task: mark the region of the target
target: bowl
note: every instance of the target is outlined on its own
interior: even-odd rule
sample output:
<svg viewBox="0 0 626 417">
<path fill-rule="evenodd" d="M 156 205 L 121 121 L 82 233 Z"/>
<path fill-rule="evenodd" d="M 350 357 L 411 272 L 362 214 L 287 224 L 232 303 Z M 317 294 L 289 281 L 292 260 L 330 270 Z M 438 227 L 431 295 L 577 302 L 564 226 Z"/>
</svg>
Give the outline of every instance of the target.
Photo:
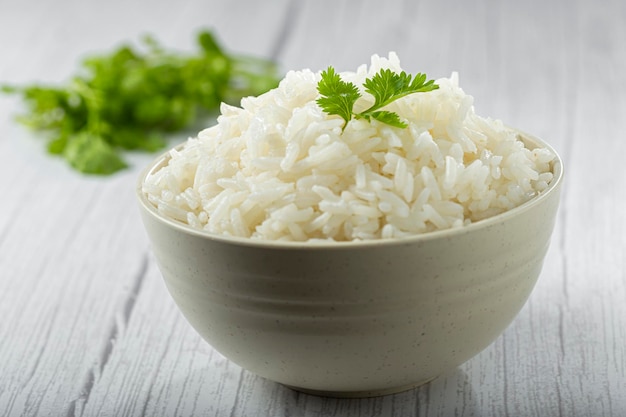
<svg viewBox="0 0 626 417">
<path fill-rule="evenodd" d="M 142 173 L 137 189 L 140 212 L 158 264 L 169 292 L 192 327 L 221 354 L 248 371 L 304 392 L 333 397 L 365 397 L 389 394 L 413 388 L 454 369 L 490 345 L 510 324 L 528 299 L 540 273 L 554 227 L 563 175 L 562 163 L 558 156 L 553 165 L 554 178 L 547 189 L 528 202 L 502 214 L 462 227 L 391 240 L 330 243 L 299 243 L 264 241 L 211 235 L 162 216 L 140 190 L 145 177 L 167 162 L 164 154 Z M 551 147 L 539 139 L 522 133 L 528 147 Z"/>
</svg>

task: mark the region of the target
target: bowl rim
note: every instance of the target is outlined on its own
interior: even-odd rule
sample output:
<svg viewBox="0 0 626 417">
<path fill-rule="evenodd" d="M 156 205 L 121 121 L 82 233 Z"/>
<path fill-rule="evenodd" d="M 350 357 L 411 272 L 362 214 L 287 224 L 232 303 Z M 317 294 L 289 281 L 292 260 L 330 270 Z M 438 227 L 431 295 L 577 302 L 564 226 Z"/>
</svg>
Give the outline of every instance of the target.
<svg viewBox="0 0 626 417">
<path fill-rule="evenodd" d="M 186 234 L 216 242 L 234 245 L 287 250 L 318 250 L 329 249 L 336 250 L 412 244 L 433 240 L 450 238 L 493 226 L 523 213 L 540 204 L 560 189 L 564 174 L 563 160 L 553 147 L 542 139 L 515 128 L 509 128 L 517 133 L 520 139 L 531 149 L 543 147 L 551 151 L 555 156 L 552 169 L 554 176 L 547 188 L 531 199 L 518 206 L 499 214 L 463 226 L 427 232 L 404 237 L 349 241 L 316 240 L 312 241 L 285 241 L 256 239 L 215 234 L 200 230 L 181 222 L 162 215 L 154 205 L 148 201 L 147 197 L 142 188 L 144 182 L 148 175 L 160 168 L 170 157 L 170 151 L 184 147 L 186 141 L 169 149 L 157 157 L 145 168 L 141 171 L 136 186 L 136 196 L 143 211 L 169 227 Z"/>
</svg>

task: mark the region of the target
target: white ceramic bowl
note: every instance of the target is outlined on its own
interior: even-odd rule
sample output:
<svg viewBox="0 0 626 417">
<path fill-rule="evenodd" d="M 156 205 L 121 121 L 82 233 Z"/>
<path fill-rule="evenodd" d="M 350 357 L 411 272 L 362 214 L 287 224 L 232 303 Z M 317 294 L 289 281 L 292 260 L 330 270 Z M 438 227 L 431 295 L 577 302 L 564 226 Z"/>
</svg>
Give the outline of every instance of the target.
<svg viewBox="0 0 626 417">
<path fill-rule="evenodd" d="M 147 175 L 164 164 L 166 156 L 162 156 L 141 175 L 137 191 L 142 217 L 160 268 L 170 293 L 193 328 L 220 353 L 249 371 L 302 391 L 332 396 L 357 397 L 388 394 L 420 385 L 465 362 L 493 342 L 511 322 L 527 300 L 540 273 L 555 221 L 563 173 L 561 160 L 557 158 L 553 168 L 554 178 L 548 189 L 532 200 L 503 214 L 460 228 L 435 232 L 397 240 L 316 244 L 257 241 L 208 235 L 160 215 L 141 192 L 141 185 Z M 538 139 L 524 135 L 528 146 L 549 146 Z"/>
</svg>

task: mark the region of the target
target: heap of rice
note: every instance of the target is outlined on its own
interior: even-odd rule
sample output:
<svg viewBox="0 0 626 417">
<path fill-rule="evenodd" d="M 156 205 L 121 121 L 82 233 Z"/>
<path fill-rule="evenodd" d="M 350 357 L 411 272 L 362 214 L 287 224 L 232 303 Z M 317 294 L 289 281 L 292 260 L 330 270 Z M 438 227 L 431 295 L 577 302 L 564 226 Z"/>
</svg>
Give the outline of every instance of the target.
<svg viewBox="0 0 626 417">
<path fill-rule="evenodd" d="M 386 109 L 397 113 L 409 126 L 403 130 L 374 121 L 351 120 L 342 133 L 343 119 L 326 114 L 316 103 L 319 74 L 304 70 L 289 72 L 277 88 L 262 95 L 242 99 L 241 108 L 223 105 L 216 125 L 202 131 L 179 148 L 171 151 L 168 164 L 147 177 L 142 189 L 161 214 L 213 234 L 273 240 L 300 241 L 315 239 L 346 241 L 402 237 L 436 230 L 459 227 L 496 215 L 524 203 L 546 188 L 552 179 L 551 162 L 555 157 L 548 149 L 526 149 L 516 133 L 498 121 L 475 115 L 472 97 L 459 88 L 457 75 L 437 80 L 438 90 L 409 95 L 390 104 Z M 397 55 L 391 53 L 388 58 L 373 56 L 370 67 L 362 66 L 355 72 L 341 72 L 342 78 L 361 87 L 365 79 L 385 67 L 397 72 L 402 71 Z M 354 110 L 358 111 L 371 105 L 374 99 L 365 92 Z"/>
</svg>

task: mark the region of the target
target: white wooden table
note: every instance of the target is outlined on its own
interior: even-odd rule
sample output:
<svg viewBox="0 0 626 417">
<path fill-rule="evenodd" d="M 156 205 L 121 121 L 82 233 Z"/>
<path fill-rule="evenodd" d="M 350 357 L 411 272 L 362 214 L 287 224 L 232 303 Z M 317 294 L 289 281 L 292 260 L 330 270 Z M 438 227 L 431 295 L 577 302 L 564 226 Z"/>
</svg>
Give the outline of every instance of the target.
<svg viewBox="0 0 626 417">
<path fill-rule="evenodd" d="M 549 141 L 564 158 L 567 177 L 555 234 L 537 287 L 517 319 L 495 343 L 455 371 L 415 390 L 384 397 L 356 400 L 336 400 L 301 394 L 248 373 L 219 355 L 188 326 L 166 291 L 139 218 L 134 195 L 137 174 L 154 155 L 130 155 L 132 168 L 111 177 L 85 177 L 70 170 L 63 161 L 46 155 L 42 139 L 13 122 L 21 104 L 13 97 L 0 98 L 0 416 L 344 416 L 626 416 L 626 1 L 492 1 L 256 1 L 0 0 L 0 83 L 59 82 L 73 72 L 82 53 L 108 50 L 119 41 L 136 39 L 148 31 L 169 47 L 192 48 L 195 29 L 213 27 L 228 50 L 270 57 L 279 61 L 283 69 L 322 69 L 331 64 L 340 70 L 353 70 L 375 53 L 398 52 L 405 69 L 438 78 L 458 70 L 464 91 L 474 96 L 478 114 L 492 116 Z"/>
</svg>

